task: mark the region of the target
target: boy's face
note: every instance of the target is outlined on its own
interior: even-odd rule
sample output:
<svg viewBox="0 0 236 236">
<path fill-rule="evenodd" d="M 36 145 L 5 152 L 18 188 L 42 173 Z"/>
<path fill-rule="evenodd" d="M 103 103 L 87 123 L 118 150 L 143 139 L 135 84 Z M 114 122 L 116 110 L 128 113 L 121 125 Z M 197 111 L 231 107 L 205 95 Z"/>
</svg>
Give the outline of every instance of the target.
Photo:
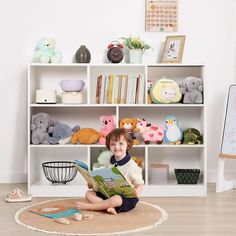
<svg viewBox="0 0 236 236">
<path fill-rule="evenodd" d="M 120 159 L 119 160 L 125 157 L 128 145 L 126 141 L 122 135 L 119 140 L 115 141 L 116 140 L 111 140 L 110 145 L 110 150 L 116 158 Z"/>
</svg>

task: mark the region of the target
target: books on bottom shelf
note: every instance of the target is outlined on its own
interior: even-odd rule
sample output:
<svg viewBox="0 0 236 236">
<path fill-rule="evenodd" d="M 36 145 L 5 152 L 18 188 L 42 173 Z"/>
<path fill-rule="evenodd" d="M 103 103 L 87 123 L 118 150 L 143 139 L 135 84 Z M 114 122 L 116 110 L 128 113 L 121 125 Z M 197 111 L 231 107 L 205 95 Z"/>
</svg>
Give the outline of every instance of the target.
<svg viewBox="0 0 236 236">
<path fill-rule="evenodd" d="M 140 75 L 136 76 L 130 75 L 100 75 L 97 77 L 96 94 L 96 103 L 99 104 L 142 104 L 144 101 L 144 97 L 145 85 L 144 76 Z"/>
<path fill-rule="evenodd" d="M 107 168 L 103 168 L 91 171 L 88 170 L 88 166 L 83 162 L 78 160 L 74 160 L 77 165 L 78 170 L 80 173 L 82 175 L 89 185 L 91 185 L 94 190 L 99 192 L 105 196 L 106 197 L 110 198 L 111 196 L 118 195 L 122 195 L 128 198 L 131 198 L 136 197 L 135 190 L 125 178 L 118 168 L 117 167 Z"/>
</svg>

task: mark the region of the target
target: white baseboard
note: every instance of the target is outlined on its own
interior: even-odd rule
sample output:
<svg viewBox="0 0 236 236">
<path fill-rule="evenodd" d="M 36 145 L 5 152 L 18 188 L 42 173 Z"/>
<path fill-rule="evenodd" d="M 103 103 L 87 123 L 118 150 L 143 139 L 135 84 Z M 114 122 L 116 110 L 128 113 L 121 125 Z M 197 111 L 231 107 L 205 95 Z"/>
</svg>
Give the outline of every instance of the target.
<svg viewBox="0 0 236 236">
<path fill-rule="evenodd" d="M 27 173 L 20 171 L 16 171 L 12 172 L 14 171 L 8 172 L 0 171 L 0 183 L 26 183 L 27 181 Z"/>
</svg>

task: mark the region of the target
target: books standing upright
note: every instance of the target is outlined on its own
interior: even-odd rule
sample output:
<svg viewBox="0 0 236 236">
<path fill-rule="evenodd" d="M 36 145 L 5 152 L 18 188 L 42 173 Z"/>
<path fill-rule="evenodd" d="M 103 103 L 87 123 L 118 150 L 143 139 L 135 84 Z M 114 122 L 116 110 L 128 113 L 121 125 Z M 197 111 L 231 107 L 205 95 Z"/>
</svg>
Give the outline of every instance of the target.
<svg viewBox="0 0 236 236">
<path fill-rule="evenodd" d="M 74 160 L 77 165 L 78 170 L 80 173 L 82 175 L 89 185 L 91 185 L 94 190 L 99 192 L 105 196 L 105 197 L 109 198 L 115 195 L 122 195 L 126 197 L 127 198 L 131 198 L 136 197 L 136 191 L 126 179 L 117 167 L 107 168 L 103 168 L 91 171 L 88 170 L 88 166 L 85 163 L 78 160 Z"/>
</svg>

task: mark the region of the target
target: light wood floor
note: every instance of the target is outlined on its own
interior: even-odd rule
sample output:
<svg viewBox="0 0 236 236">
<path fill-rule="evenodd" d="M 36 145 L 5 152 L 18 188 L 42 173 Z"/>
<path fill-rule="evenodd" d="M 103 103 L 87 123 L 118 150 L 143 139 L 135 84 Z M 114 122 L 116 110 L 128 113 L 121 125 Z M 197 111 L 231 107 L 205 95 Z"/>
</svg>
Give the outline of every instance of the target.
<svg viewBox="0 0 236 236">
<path fill-rule="evenodd" d="M 142 200 L 153 204 L 157 204 L 168 212 L 168 220 L 161 225 L 153 229 L 129 235 L 142 236 L 140 235 L 149 236 L 153 235 L 164 236 L 200 236 L 204 235 L 211 236 L 236 236 L 236 190 L 231 190 L 221 193 L 215 194 L 215 186 L 211 184 L 208 187 L 208 196 L 204 198 L 142 198 Z M 17 210 L 25 206 L 30 205 L 46 199 L 44 198 L 34 198 L 30 203 L 6 203 L 4 199 L 7 193 L 15 187 L 19 187 L 25 190 L 25 184 L 0 184 L 0 236 L 39 236 L 50 235 L 39 232 L 36 232 L 16 224 L 14 221 L 14 215 Z"/>
</svg>

